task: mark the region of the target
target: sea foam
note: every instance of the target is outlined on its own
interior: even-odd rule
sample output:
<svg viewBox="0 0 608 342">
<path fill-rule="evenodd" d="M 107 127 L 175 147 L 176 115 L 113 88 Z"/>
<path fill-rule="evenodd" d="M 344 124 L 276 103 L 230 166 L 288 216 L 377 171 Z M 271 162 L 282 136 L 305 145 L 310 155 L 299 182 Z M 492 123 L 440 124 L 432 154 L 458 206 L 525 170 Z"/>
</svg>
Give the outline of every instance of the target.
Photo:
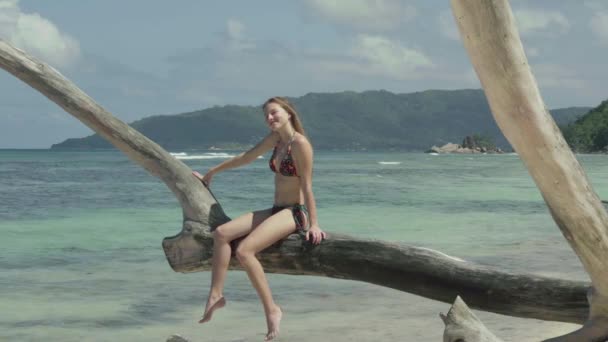
<svg viewBox="0 0 608 342">
<path fill-rule="evenodd" d="M 186 160 L 209 159 L 225 159 L 234 157 L 235 156 L 227 153 L 217 152 L 212 152 L 200 154 L 188 155 L 189 154 L 182 152 L 178 152 L 180 153 L 171 153 L 171 156 L 172 155 L 178 159 L 182 160 Z"/>
</svg>

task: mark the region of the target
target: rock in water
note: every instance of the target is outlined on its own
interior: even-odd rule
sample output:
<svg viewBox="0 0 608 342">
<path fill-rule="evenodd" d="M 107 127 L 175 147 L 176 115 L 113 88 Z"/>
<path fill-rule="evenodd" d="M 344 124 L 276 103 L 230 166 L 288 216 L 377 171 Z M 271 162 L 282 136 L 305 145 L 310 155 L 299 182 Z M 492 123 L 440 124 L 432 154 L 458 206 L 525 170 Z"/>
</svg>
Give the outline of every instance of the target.
<svg viewBox="0 0 608 342">
<path fill-rule="evenodd" d="M 467 136 L 463 139 L 462 146 L 463 148 L 474 149 L 478 148 L 478 145 L 473 136 Z"/>
</svg>

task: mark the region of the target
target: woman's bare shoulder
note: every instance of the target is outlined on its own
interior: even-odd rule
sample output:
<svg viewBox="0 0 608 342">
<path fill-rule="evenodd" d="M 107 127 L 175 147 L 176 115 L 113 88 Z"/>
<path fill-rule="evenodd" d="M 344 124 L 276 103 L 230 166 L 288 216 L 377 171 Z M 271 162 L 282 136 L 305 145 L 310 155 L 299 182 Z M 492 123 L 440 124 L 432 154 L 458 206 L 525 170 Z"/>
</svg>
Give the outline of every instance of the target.
<svg viewBox="0 0 608 342">
<path fill-rule="evenodd" d="M 280 136 L 277 132 L 273 132 L 271 131 L 262 139 L 262 143 L 267 143 L 272 145 L 276 145 L 280 140 Z"/>
<path fill-rule="evenodd" d="M 305 150 L 309 149 L 312 150 L 312 146 L 309 140 L 305 135 L 298 133 L 294 136 L 293 144 L 296 148 Z"/>
</svg>

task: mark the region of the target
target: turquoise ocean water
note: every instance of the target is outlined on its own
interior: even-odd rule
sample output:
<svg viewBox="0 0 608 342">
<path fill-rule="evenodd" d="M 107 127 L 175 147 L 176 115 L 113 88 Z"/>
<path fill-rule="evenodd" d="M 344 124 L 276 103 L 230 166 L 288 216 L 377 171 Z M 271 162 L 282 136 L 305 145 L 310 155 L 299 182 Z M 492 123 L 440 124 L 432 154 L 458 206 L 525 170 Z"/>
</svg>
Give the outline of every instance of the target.
<svg viewBox="0 0 608 342">
<path fill-rule="evenodd" d="M 40 150 L 0 150 L 0 341 L 162 341 L 175 332 L 196 341 L 257 341 L 263 338 L 265 323 L 262 308 L 244 272 L 229 272 L 225 293 L 229 304 L 208 325 L 198 325 L 210 279 L 210 273 L 176 274 L 168 266 L 160 245 L 162 238 L 176 234 L 181 229 L 181 209 L 169 189 L 118 152 L 60 152 Z M 530 272 L 573 279 L 587 279 L 582 267 L 554 224 L 537 189 L 517 155 L 434 155 L 394 152 L 316 152 L 314 186 L 321 226 L 323 230 L 432 248 L 454 256 L 515 271 Z M 304 276 L 268 275 L 274 295 L 285 311 L 281 341 L 441 341 L 443 326 L 437 314 L 448 310 L 451 305 L 364 283 Z M 272 206 L 273 182 L 265 156 L 248 166 L 216 175 L 212 188 L 229 216 L 235 217 L 249 210 Z M 567 324 L 510 318 L 481 312 L 480 317 L 496 334 L 508 341 L 533 341 L 575 328 Z M 578 157 L 600 197 L 608 199 L 608 156 L 582 155 Z M 238 152 L 225 151 L 216 153 L 190 151 L 177 156 L 200 172 Z"/>
</svg>

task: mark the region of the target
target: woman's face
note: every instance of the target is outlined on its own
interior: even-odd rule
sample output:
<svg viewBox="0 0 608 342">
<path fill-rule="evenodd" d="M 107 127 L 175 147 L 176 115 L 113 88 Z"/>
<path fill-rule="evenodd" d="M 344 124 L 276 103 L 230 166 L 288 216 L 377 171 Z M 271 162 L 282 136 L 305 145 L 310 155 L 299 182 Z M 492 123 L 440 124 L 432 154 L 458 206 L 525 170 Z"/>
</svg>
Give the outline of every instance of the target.
<svg viewBox="0 0 608 342">
<path fill-rule="evenodd" d="M 271 130 L 274 131 L 280 128 L 289 122 L 290 114 L 282 107 L 278 103 L 270 102 L 265 106 L 264 110 L 266 123 Z"/>
</svg>

